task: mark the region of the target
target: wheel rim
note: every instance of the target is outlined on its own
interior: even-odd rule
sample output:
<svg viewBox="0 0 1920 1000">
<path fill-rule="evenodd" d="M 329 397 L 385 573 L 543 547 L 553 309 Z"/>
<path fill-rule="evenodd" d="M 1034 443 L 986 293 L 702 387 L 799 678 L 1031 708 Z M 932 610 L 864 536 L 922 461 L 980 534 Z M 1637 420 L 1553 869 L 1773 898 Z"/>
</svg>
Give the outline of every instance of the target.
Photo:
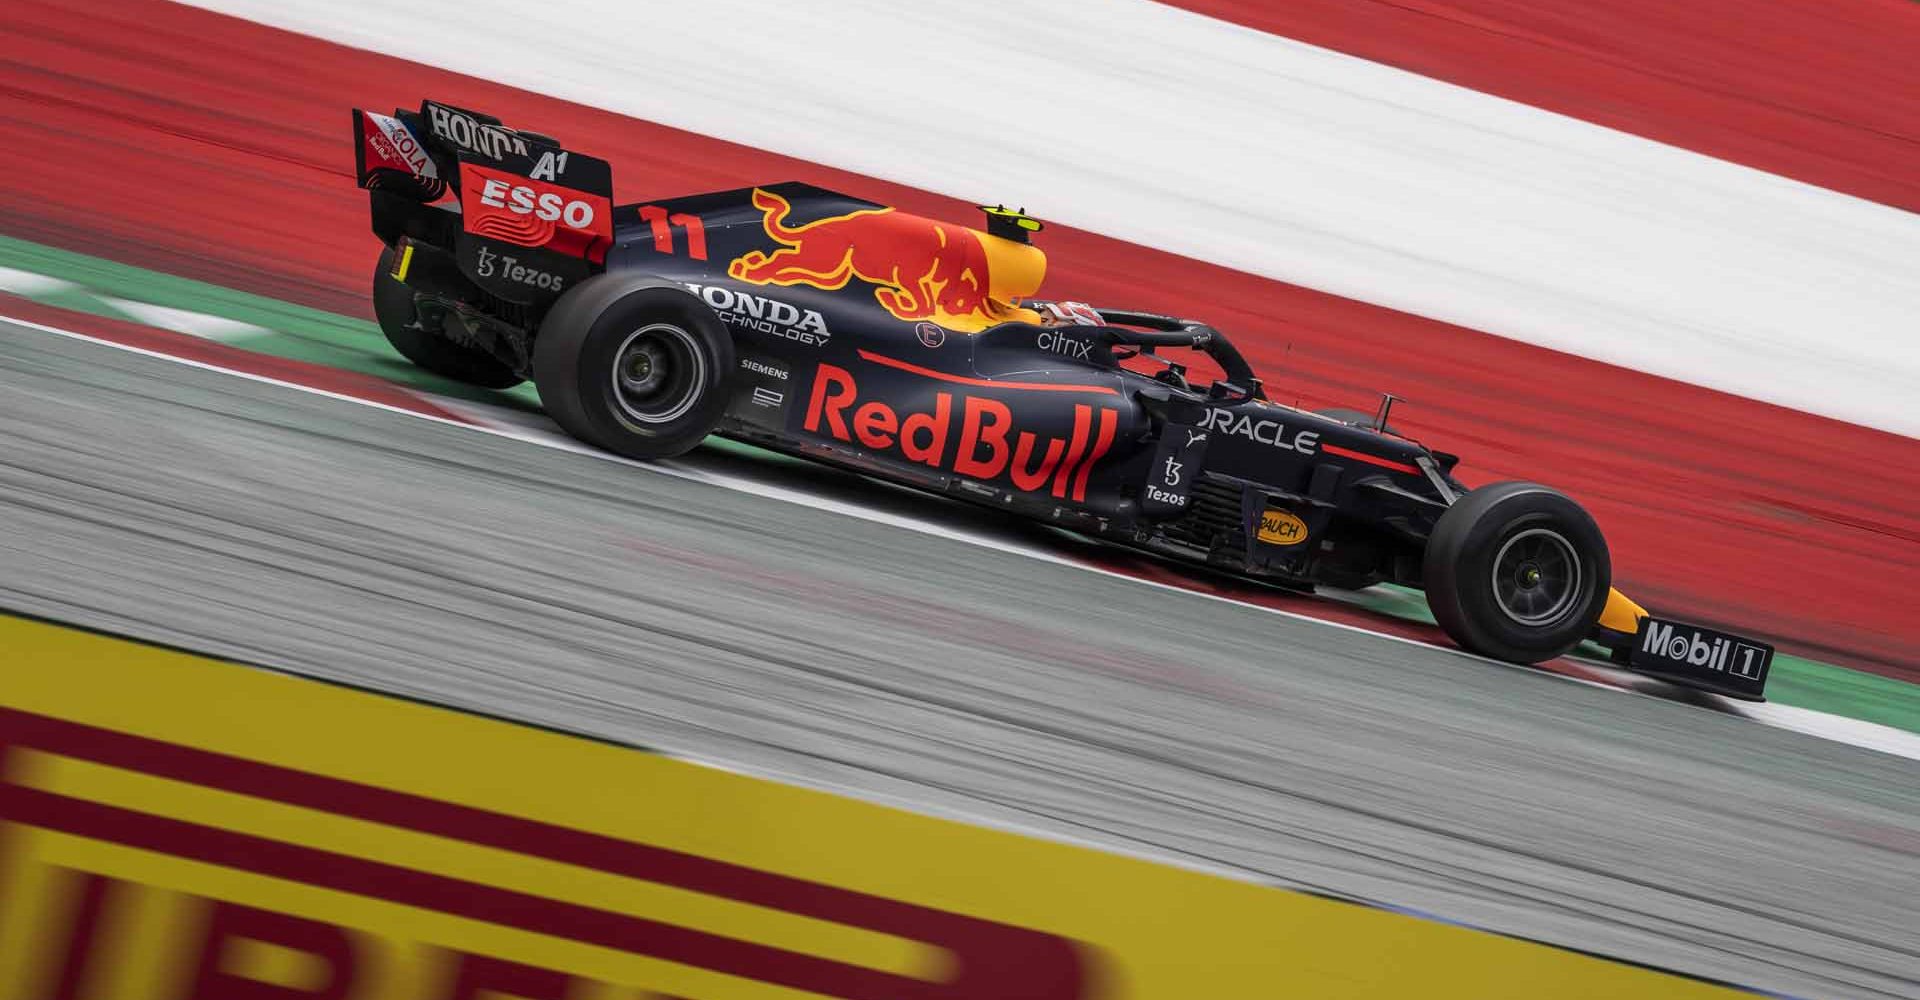
<svg viewBox="0 0 1920 1000">
<path fill-rule="evenodd" d="M 655 323 L 630 333 L 617 349 L 611 378 L 614 399 L 626 416 L 640 423 L 655 424 L 671 422 L 688 413 L 697 403 L 701 387 L 706 383 L 706 360 L 691 333 L 671 324 Z"/>
<path fill-rule="evenodd" d="M 1491 578 L 1496 603 L 1506 616 L 1525 627 L 1540 627 L 1557 624 L 1573 612 L 1581 591 L 1582 573 L 1581 561 L 1573 545 L 1558 532 L 1544 528 L 1532 528 L 1515 534 L 1502 545 L 1494 559 Z"/>
</svg>

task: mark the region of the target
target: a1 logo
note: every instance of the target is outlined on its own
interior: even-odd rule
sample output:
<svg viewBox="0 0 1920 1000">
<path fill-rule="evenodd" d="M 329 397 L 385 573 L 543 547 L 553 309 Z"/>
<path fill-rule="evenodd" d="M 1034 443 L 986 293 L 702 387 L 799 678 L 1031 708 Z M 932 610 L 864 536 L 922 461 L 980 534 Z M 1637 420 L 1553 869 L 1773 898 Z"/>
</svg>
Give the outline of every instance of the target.
<svg viewBox="0 0 1920 1000">
<path fill-rule="evenodd" d="M 532 179 L 539 179 L 552 181 L 557 179 L 556 174 L 565 172 L 568 155 L 566 151 L 547 151 L 542 153 L 540 158 L 528 176 Z"/>
</svg>

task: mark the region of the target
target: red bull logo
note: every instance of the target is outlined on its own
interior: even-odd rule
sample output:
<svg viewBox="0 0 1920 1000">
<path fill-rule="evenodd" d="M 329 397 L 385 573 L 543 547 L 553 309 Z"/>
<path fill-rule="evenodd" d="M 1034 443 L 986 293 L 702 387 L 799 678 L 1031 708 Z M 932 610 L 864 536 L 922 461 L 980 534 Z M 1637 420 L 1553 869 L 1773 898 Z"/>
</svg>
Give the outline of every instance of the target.
<svg viewBox="0 0 1920 1000">
<path fill-rule="evenodd" d="M 852 371 L 824 362 L 818 365 L 804 421 L 804 429 L 880 452 L 894 452 L 911 461 L 980 481 L 1005 480 L 1024 493 L 1048 492 L 1056 498 L 1084 502 L 1092 468 L 1111 448 L 1118 428 L 1118 411 L 1109 406 L 1073 405 L 1073 432 L 1064 439 L 1019 429 L 1013 408 L 1000 399 L 964 393 L 935 392 L 933 411 L 901 413 L 892 405 L 879 399 L 862 399 Z M 1047 389 L 1075 389 L 1080 387 L 1051 386 Z"/>
<path fill-rule="evenodd" d="M 1030 319 L 1035 315 L 1016 306 L 1018 299 L 1036 293 L 1044 271 L 1045 257 L 1037 248 L 887 208 L 861 210 L 796 226 L 787 224 L 792 205 L 778 193 L 755 189 L 751 202 L 764 214 L 763 228 L 781 247 L 770 254 L 754 250 L 732 261 L 728 274 L 739 281 L 765 285 L 802 285 L 837 291 L 856 278 L 874 287 L 874 299 L 895 318 L 910 321 L 930 320 L 945 327 L 972 332 L 1012 319 Z"/>
</svg>

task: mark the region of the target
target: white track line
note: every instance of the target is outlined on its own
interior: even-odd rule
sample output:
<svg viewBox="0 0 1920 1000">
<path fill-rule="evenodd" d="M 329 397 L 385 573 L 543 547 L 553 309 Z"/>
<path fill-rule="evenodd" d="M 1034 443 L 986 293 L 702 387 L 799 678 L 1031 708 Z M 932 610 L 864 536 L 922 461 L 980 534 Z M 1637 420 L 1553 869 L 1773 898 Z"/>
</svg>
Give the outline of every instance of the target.
<svg viewBox="0 0 1920 1000">
<path fill-rule="evenodd" d="M 81 287 L 75 283 L 64 279 L 41 274 L 37 272 L 0 266 L 0 290 L 31 299 Z"/>
<path fill-rule="evenodd" d="M 1731 705 L 1737 714 L 1761 723 L 1837 742 L 1913 759 L 1920 759 L 1920 735 L 1885 725 L 1775 702 L 1757 703 L 1741 703 Z"/>
<path fill-rule="evenodd" d="M 270 334 L 274 331 L 249 323 L 193 311 L 103 295 L 96 295 L 100 301 L 140 323 L 222 343 L 230 343 Z"/>
<path fill-rule="evenodd" d="M 1434 651 L 1493 666 L 1626 694 L 1645 694 L 1628 688 L 1539 670 L 1357 626 L 1138 577 L 1073 560 L 1058 554 L 933 522 L 822 497 L 737 476 L 690 468 L 674 462 L 641 462 L 608 453 L 577 442 L 546 421 L 512 410 L 415 393 L 463 419 L 449 419 L 321 388 L 179 357 L 0 313 L 0 320 L 35 330 L 225 374 L 545 447 L 570 451 L 637 469 L 910 530 L 1147 586 Z M 1783 705 L 1735 703 L 1708 695 L 1747 719 L 1836 742 L 1920 760 L 1920 735 L 1891 727 Z"/>
</svg>

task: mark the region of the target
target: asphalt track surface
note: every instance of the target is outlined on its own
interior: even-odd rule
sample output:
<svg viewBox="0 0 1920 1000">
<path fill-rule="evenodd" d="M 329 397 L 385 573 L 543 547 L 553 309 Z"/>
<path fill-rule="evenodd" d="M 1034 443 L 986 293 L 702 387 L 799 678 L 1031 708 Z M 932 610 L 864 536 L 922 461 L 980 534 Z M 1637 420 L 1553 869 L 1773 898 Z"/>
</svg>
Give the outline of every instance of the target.
<svg viewBox="0 0 1920 1000">
<path fill-rule="evenodd" d="M 1913 761 L 1803 736 L 1693 707 L 1489 664 L 1448 652 L 781 502 L 620 463 L 9 325 L 0 328 L 0 606 L 701 758 L 856 793 L 1422 910 L 1486 927 L 1802 996 L 1919 996 L 1920 768 Z M 783 466 L 762 474 L 859 488 L 850 476 Z M 941 501 L 900 494 L 902 508 L 920 515 Z"/>
</svg>

